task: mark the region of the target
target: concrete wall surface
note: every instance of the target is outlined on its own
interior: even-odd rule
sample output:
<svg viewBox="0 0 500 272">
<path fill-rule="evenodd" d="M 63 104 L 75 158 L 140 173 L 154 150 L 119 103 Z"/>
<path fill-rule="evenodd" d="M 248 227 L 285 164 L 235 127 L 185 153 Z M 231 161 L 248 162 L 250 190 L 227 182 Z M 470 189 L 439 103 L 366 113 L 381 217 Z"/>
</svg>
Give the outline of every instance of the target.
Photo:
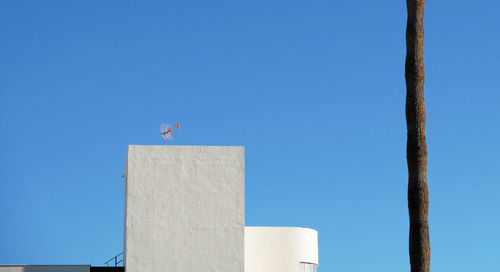
<svg viewBox="0 0 500 272">
<path fill-rule="evenodd" d="M 139 146 L 131 145 L 128 149 L 126 166 L 125 207 L 124 262 L 126 272 L 212 272 L 244 272 L 244 148 L 232 146 Z"/>
<path fill-rule="evenodd" d="M 300 262 L 318 264 L 318 234 L 316 230 L 306 228 L 288 227 L 245 227 L 245 272 L 300 272 Z"/>
<path fill-rule="evenodd" d="M 12 265 L 10 266 L 0 266 L 0 272 L 90 272 L 90 265 L 24 265 L 26 266 L 20 265 Z"/>
</svg>

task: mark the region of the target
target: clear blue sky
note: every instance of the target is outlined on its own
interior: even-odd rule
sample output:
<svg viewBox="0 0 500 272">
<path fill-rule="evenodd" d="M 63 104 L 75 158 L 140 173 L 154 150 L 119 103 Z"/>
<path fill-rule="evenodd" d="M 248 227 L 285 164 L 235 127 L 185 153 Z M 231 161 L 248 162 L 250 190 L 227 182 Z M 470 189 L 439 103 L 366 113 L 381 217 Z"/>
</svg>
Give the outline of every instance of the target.
<svg viewBox="0 0 500 272">
<path fill-rule="evenodd" d="M 320 271 L 408 271 L 407 168 L 405 158 L 404 73 L 406 8 L 405 1 L 31 1 L 3 0 L 0 5 L 0 139 L 3 144 L 0 160 L 0 264 L 100 264 L 122 250 L 123 220 L 123 169 L 128 144 L 161 144 L 159 129 L 161 121 L 182 123 L 173 143 L 180 145 L 243 145 L 246 149 L 246 225 L 303 226 L 319 230 Z M 500 59 L 499 2 L 491 0 L 469 1 L 428 1 L 426 8 L 426 91 L 429 158 L 428 177 L 430 197 L 431 270 L 437 271 L 500 271 Z"/>
</svg>

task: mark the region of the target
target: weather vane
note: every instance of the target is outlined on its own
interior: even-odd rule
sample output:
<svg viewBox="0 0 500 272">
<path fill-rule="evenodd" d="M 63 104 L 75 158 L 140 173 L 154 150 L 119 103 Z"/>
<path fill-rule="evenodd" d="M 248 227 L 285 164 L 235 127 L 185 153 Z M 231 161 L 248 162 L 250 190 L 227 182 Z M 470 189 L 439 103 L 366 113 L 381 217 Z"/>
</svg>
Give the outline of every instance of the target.
<svg viewBox="0 0 500 272">
<path fill-rule="evenodd" d="M 162 122 L 160 132 L 161 130 L 161 136 L 164 142 L 164 145 L 166 145 L 166 140 L 173 140 L 173 138 L 172 133 L 180 128 L 179 123 L 178 123 L 174 125 L 170 125 L 163 123 Z"/>
</svg>

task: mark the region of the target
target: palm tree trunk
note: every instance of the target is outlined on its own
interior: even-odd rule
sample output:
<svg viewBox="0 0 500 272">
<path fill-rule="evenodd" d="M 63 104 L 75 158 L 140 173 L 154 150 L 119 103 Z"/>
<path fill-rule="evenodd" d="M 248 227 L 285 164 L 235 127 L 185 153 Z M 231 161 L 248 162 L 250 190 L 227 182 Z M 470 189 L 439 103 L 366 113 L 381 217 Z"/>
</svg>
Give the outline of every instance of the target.
<svg viewBox="0 0 500 272">
<path fill-rule="evenodd" d="M 408 14 L 406 36 L 407 56 L 406 54 L 405 73 L 407 93 L 406 102 L 407 140 L 408 187 L 408 205 L 410 222 L 409 245 L 409 250 L 411 269 L 412 272 L 428 272 L 430 269 L 430 244 L 429 239 L 428 216 L 427 161 L 427 151 L 425 131 L 425 122 L 426 116 L 424 94 L 424 81 L 425 73 L 423 53 L 424 45 L 424 27 L 423 23 L 425 0 L 407 0 L 407 10 Z"/>
</svg>

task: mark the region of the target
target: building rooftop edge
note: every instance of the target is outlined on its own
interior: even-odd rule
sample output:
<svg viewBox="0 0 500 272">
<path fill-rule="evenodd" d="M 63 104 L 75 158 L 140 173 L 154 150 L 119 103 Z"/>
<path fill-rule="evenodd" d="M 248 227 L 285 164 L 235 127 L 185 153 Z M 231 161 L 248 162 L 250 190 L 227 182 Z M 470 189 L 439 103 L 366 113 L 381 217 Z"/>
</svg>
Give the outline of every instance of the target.
<svg viewBox="0 0 500 272">
<path fill-rule="evenodd" d="M 246 147 L 243 145 L 128 145 L 128 147 Z"/>
<path fill-rule="evenodd" d="M 313 231 L 318 232 L 316 229 L 304 227 L 286 226 L 245 226 L 245 230 L 246 228 L 261 229 L 278 229 L 303 230 L 309 230 Z"/>
</svg>

